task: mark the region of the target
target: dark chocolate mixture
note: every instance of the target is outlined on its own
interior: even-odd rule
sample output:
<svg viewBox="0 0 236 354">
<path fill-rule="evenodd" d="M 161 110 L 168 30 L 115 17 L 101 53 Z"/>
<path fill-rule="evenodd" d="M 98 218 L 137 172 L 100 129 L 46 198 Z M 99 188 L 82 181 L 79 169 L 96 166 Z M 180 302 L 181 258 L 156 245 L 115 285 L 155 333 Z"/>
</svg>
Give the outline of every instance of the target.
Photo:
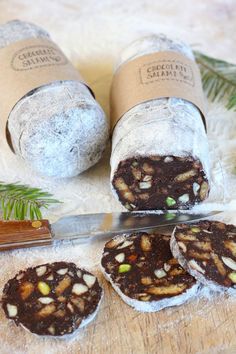
<svg viewBox="0 0 236 354">
<path fill-rule="evenodd" d="M 201 274 L 206 278 L 226 287 L 236 287 L 236 227 L 233 225 L 228 225 L 221 222 L 213 221 L 203 221 L 193 224 L 186 224 L 178 225 L 176 229 L 175 236 L 181 254 L 187 262 L 188 266 Z"/>
<path fill-rule="evenodd" d="M 101 298 L 102 290 L 95 276 L 84 270 L 77 268 L 75 263 L 57 262 L 55 263 L 42 265 L 22 271 L 12 279 L 8 281 L 3 290 L 2 307 L 7 317 L 15 321 L 17 325 L 20 323 L 34 333 L 41 335 L 51 335 L 60 336 L 74 332 L 80 325 L 82 321 L 95 312 Z"/>
<path fill-rule="evenodd" d="M 120 162 L 113 179 L 112 184 L 118 194 L 120 202 L 129 210 L 173 209 L 188 209 L 195 204 L 200 202 L 207 198 L 209 191 L 209 185 L 201 164 L 199 160 L 194 160 L 192 157 L 156 156 L 150 157 L 140 157 L 128 159 Z"/>
<path fill-rule="evenodd" d="M 173 257 L 171 253 L 169 244 L 170 236 L 155 233 L 151 234 L 145 233 L 137 233 L 130 236 L 119 236 L 106 243 L 101 263 L 107 274 L 111 276 L 112 280 L 121 290 L 128 297 L 142 301 L 156 301 L 168 297 L 178 295 L 184 292 L 195 284 L 195 279 L 184 270 Z"/>
</svg>

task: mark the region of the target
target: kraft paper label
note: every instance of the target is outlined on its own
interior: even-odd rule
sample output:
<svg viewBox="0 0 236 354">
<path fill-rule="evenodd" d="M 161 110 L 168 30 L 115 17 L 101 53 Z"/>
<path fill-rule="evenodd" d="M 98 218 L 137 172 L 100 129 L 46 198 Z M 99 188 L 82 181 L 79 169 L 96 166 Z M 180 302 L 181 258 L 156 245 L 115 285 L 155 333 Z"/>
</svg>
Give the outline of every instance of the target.
<svg viewBox="0 0 236 354">
<path fill-rule="evenodd" d="M 31 91 L 41 86 L 49 84 L 55 81 L 74 80 L 79 81 L 86 85 L 83 79 L 79 73 L 68 60 L 57 45 L 48 39 L 38 38 L 32 38 L 30 39 L 16 42 L 4 48 L 0 49 L 0 116 L 3 129 L 5 129 L 9 114 L 17 102 L 24 96 Z"/>
<path fill-rule="evenodd" d="M 185 99 L 197 106 L 201 113 L 205 127 L 206 127 L 204 115 L 205 109 L 204 97 L 202 88 L 200 72 L 197 64 L 180 53 L 169 51 L 159 52 L 139 57 L 122 65 L 115 74 L 113 79 L 110 98 L 111 104 L 111 126 L 114 127 L 118 121 L 125 113 L 138 104 L 152 100 L 165 97 L 173 97 Z"/>
</svg>

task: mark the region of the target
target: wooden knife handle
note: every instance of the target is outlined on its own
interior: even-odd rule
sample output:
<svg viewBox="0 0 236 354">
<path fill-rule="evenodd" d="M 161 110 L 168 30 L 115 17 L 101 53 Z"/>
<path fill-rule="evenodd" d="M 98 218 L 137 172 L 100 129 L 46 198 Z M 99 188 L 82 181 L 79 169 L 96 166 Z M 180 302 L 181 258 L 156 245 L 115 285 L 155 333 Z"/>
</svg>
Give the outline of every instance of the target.
<svg viewBox="0 0 236 354">
<path fill-rule="evenodd" d="M 28 221 L 0 221 L 0 251 L 13 249 L 18 248 L 23 248 L 28 247 L 48 245 L 52 244 L 52 237 L 50 225 L 48 220 L 40 220 L 32 221 L 26 220 Z"/>
</svg>

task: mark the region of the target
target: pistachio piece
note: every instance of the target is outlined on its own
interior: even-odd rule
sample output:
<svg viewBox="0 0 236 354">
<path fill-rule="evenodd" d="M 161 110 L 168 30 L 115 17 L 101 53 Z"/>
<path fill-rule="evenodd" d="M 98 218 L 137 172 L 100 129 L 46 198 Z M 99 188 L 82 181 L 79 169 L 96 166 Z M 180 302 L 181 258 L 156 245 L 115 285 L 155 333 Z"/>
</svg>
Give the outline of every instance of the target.
<svg viewBox="0 0 236 354">
<path fill-rule="evenodd" d="M 201 229 L 197 227 L 192 227 L 191 230 L 193 233 L 197 233 L 201 231 Z"/>
<path fill-rule="evenodd" d="M 41 266 L 37 268 L 36 269 L 36 273 L 38 277 L 39 277 L 45 274 L 47 270 L 47 267 L 45 266 Z"/>
<path fill-rule="evenodd" d="M 155 276 L 159 279 L 160 279 L 166 276 L 167 273 L 163 270 L 165 269 L 158 269 L 154 271 Z"/>
<path fill-rule="evenodd" d="M 120 253 L 115 256 L 115 260 L 120 263 L 122 263 L 123 262 L 125 258 L 125 254 L 124 253 Z"/>
<path fill-rule="evenodd" d="M 41 280 L 38 284 L 38 289 L 43 295 L 47 295 L 49 294 L 51 289 L 50 288 L 48 284 L 42 281 Z"/>
<path fill-rule="evenodd" d="M 222 258 L 221 256 L 222 260 L 226 266 L 227 266 L 233 270 L 236 270 L 236 262 L 232 259 L 231 258 L 222 256 Z"/>
<path fill-rule="evenodd" d="M 7 309 L 9 318 L 10 317 L 15 317 L 17 315 L 18 311 L 17 306 L 11 304 L 7 304 Z"/>
<path fill-rule="evenodd" d="M 92 275 L 88 274 L 84 274 L 83 279 L 88 287 L 89 288 L 90 288 L 94 285 L 96 281 L 96 277 Z"/>
<path fill-rule="evenodd" d="M 236 283 L 236 272 L 232 272 L 228 274 L 229 279 L 234 283 Z"/>
<path fill-rule="evenodd" d="M 119 267 L 118 272 L 121 273 L 125 273 L 131 270 L 131 265 L 129 264 L 121 264 Z"/>
<path fill-rule="evenodd" d="M 88 291 L 88 287 L 85 285 L 80 283 L 76 283 L 73 285 L 72 292 L 73 293 L 79 296 L 80 295 L 81 295 L 87 292 Z"/>
<path fill-rule="evenodd" d="M 169 206 L 174 206 L 176 203 L 175 199 L 171 197 L 168 196 L 165 201 L 167 205 L 167 206 L 171 207 Z"/>
</svg>

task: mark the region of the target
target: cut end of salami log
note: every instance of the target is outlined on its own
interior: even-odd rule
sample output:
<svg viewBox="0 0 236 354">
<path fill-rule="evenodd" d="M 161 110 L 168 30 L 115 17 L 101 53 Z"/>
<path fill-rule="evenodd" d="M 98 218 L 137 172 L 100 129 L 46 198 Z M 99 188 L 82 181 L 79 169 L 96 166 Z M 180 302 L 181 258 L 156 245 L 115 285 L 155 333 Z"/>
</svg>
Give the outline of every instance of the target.
<svg viewBox="0 0 236 354">
<path fill-rule="evenodd" d="M 182 267 L 202 283 L 208 286 L 213 290 L 220 291 L 229 291 L 236 294 L 236 228 L 235 226 L 216 221 L 202 221 L 195 224 L 182 224 L 177 226 L 173 232 L 171 239 L 171 250 L 173 254 L 178 260 Z"/>
<path fill-rule="evenodd" d="M 158 311 L 166 307 L 182 304 L 197 293 L 199 285 L 192 276 L 187 273 L 172 256 L 169 245 L 170 236 L 155 233 L 151 234 L 145 233 L 137 233 L 130 235 L 124 235 L 118 236 L 112 239 L 105 244 L 104 252 L 102 257 L 101 264 L 102 271 L 105 277 L 111 284 L 115 290 L 121 297 L 123 301 L 138 311 L 147 312 L 153 312 Z"/>
<path fill-rule="evenodd" d="M 187 209 L 204 200 L 208 196 L 209 186 L 207 178 L 203 170 L 201 162 L 190 157 L 160 156 L 151 156 L 147 157 L 132 158 L 121 162 L 120 163 L 112 181 L 113 188 L 115 189 L 121 203 L 129 210 L 171 209 Z"/>
<path fill-rule="evenodd" d="M 8 281 L 3 290 L 2 305 L 6 317 L 12 320 L 18 325 L 20 324 L 31 332 L 38 335 L 60 337 L 73 334 L 78 329 L 88 324 L 96 315 L 103 293 L 96 277 L 90 273 L 77 267 L 74 263 L 60 262 L 56 262 L 51 264 L 45 264 L 19 272 L 14 278 Z"/>
</svg>

